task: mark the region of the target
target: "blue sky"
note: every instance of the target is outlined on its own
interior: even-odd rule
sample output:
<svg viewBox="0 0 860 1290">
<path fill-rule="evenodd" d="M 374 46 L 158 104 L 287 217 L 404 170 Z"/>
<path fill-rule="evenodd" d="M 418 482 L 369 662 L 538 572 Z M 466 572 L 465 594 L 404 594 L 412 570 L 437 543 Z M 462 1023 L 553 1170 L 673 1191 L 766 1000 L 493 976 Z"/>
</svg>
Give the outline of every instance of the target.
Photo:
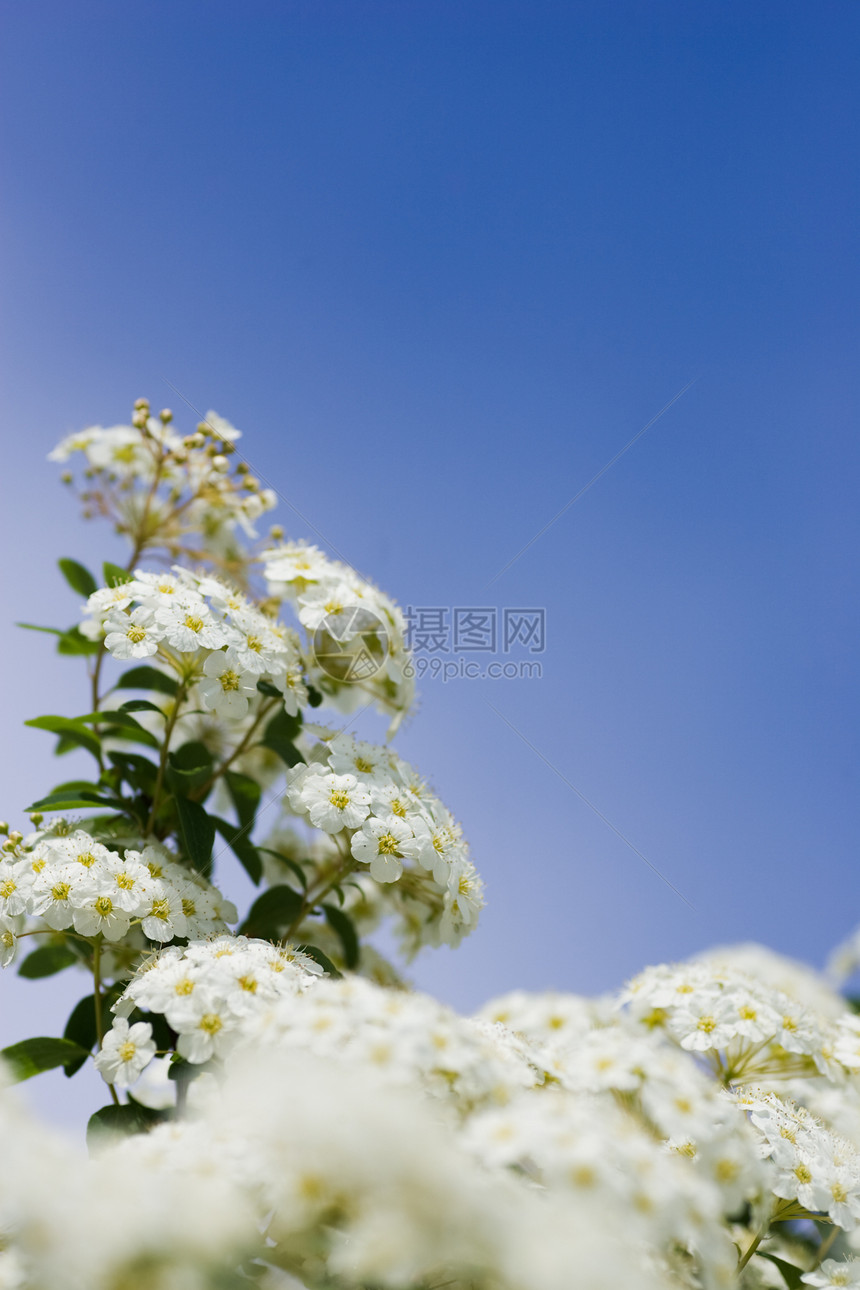
<svg viewBox="0 0 860 1290">
<path fill-rule="evenodd" d="M 243 428 L 249 460 L 337 548 L 406 606 L 545 607 L 548 639 L 541 680 L 425 682 L 420 710 L 397 741 L 461 817 L 489 891 L 483 927 L 459 952 L 428 954 L 415 969 L 418 983 L 464 1008 L 515 984 L 589 992 L 613 987 L 645 963 L 684 956 L 714 943 L 756 938 L 817 963 L 860 919 L 857 867 L 857 166 L 857 6 L 847 3 L 493 3 L 155 3 L 34 3 L 5 9 L 0 81 L 4 109 L 2 247 L 6 566 L 4 814 L 11 818 L 56 775 L 47 738 L 19 724 L 39 711 L 78 711 L 84 691 L 74 666 L 10 620 L 73 620 L 76 604 L 53 568 L 59 554 L 91 559 L 114 550 L 108 535 L 82 525 L 44 457 L 60 435 L 93 422 L 119 422 L 139 393 L 197 420 L 167 383 Z M 4 1043 L 28 1033 L 27 1001 L 38 999 L 40 1032 L 56 1034 L 82 983 L 27 985 L 2 979 Z M 685 384 L 698 379 L 671 409 L 495 583 L 487 583 Z M 558 776 L 583 793 L 693 904 L 683 902 Z M 295 536 L 315 536 L 285 501 L 277 516 Z"/>
</svg>

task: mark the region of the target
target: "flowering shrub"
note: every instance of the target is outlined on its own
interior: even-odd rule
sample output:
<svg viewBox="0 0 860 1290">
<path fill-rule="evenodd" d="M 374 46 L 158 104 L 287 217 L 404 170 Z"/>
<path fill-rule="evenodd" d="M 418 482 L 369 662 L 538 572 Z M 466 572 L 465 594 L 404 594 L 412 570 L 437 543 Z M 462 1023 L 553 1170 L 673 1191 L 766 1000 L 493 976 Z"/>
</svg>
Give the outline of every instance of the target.
<svg viewBox="0 0 860 1290">
<path fill-rule="evenodd" d="M 317 1290 L 572 1290 L 860 1286 L 860 1018 L 826 978 L 758 947 L 728 948 L 685 964 L 649 967 L 614 998 L 512 992 L 467 1018 L 404 986 L 400 964 L 428 946 L 457 945 L 478 922 L 484 890 L 460 827 L 427 782 L 391 748 L 358 740 L 349 726 L 370 705 L 390 719 L 389 739 L 415 698 L 399 607 L 354 570 L 275 528 L 260 541 L 252 525 L 276 503 L 238 455 L 239 432 L 213 413 L 186 437 L 139 399 L 129 426 L 90 429 L 63 441 L 51 458 L 83 464 L 80 492 L 86 515 L 107 517 L 132 546 L 126 566 L 105 565 L 100 580 L 70 558 L 59 567 L 82 601 L 79 623 L 53 632 L 59 652 L 86 663 L 89 697 L 80 716 L 41 715 L 29 723 L 93 760 L 91 777 L 67 780 L 30 805 L 27 832 L 4 826 L 0 876 L 0 961 L 30 978 L 81 970 L 92 982 L 59 1036 L 33 1038 L 2 1050 L 5 1086 L 60 1065 L 70 1077 L 92 1059 L 110 1099 L 88 1124 L 89 1159 L 27 1118 L 7 1089 L 0 1099 L 5 1168 L 0 1179 L 0 1290 L 236 1290 L 249 1285 Z M 213 866 L 228 851 L 261 891 L 243 917 L 217 888 Z M 399 961 L 385 960 L 371 939 L 383 924 L 395 931 Z M 844 979 L 857 967 L 860 937 L 833 958 Z"/>
</svg>

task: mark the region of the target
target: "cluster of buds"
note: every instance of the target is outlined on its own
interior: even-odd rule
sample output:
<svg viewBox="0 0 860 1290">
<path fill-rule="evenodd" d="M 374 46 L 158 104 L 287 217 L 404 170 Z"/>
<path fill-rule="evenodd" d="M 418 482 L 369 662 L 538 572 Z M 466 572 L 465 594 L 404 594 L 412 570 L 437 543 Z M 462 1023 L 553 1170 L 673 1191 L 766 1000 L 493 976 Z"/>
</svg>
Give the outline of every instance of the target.
<svg viewBox="0 0 860 1290">
<path fill-rule="evenodd" d="M 273 491 L 264 488 L 234 447 L 241 433 L 215 412 L 209 412 L 192 433 L 182 436 L 177 432 L 170 408 L 153 415 L 148 399 L 138 398 L 128 424 L 109 427 L 94 426 L 65 438 L 49 456 L 54 461 L 67 462 L 74 453 L 84 455 L 83 483 L 80 493 L 85 519 L 100 516 L 111 520 L 116 532 L 129 538 L 133 546 L 135 561 L 145 554 L 163 554 L 173 561 L 183 555 L 219 566 L 241 580 L 249 559 L 238 538 L 238 530 L 251 539 L 255 537 L 254 522 L 277 503 Z M 74 475 L 66 470 L 63 481 L 74 484 Z"/>
</svg>

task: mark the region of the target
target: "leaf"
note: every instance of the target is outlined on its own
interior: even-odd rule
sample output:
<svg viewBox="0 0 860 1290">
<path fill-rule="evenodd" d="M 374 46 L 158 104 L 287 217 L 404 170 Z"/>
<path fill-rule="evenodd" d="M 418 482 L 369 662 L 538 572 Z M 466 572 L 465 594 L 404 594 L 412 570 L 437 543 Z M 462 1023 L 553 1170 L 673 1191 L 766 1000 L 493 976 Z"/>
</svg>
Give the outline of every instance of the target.
<svg viewBox="0 0 860 1290">
<path fill-rule="evenodd" d="M 212 850 L 215 834 L 215 823 L 200 804 L 178 795 L 175 800 L 184 850 L 194 866 L 203 876 L 208 876 L 211 870 Z"/>
<path fill-rule="evenodd" d="M 86 1059 L 88 1053 L 77 1044 L 65 1038 L 35 1037 L 18 1043 L 0 1050 L 0 1057 L 6 1064 L 10 1072 L 11 1082 L 21 1082 L 42 1072 L 68 1063 L 73 1060 Z"/>
<path fill-rule="evenodd" d="M 133 575 L 125 569 L 107 561 L 103 563 L 103 574 L 105 586 L 114 587 L 129 582 L 133 581 Z"/>
<path fill-rule="evenodd" d="M 100 744 L 98 736 L 91 731 L 79 720 L 60 716 L 48 715 L 29 720 L 23 723 L 27 726 L 48 731 L 62 736 L 64 740 L 69 741 L 76 745 L 84 748 L 98 759 L 100 752 Z"/>
<path fill-rule="evenodd" d="M 296 947 L 302 952 L 306 954 L 321 966 L 327 974 L 336 979 L 342 979 L 342 974 L 336 967 L 324 952 L 317 947 L 309 944 L 302 944 Z"/>
<path fill-rule="evenodd" d="M 303 890 L 306 891 L 308 883 L 307 877 L 300 865 L 292 859 L 270 848 L 258 846 L 257 851 L 263 853 L 269 854 L 275 857 L 282 863 L 288 866 L 297 877 Z"/>
<path fill-rule="evenodd" d="M 239 930 L 241 934 L 272 940 L 277 940 L 284 930 L 295 922 L 300 916 L 304 907 L 303 897 L 293 889 L 283 883 L 268 889 L 255 900 L 244 922 Z"/>
<path fill-rule="evenodd" d="M 118 738 L 140 743 L 153 748 L 160 748 L 159 740 L 147 730 L 140 723 L 131 713 L 120 710 L 109 709 L 83 715 L 75 720 L 88 725 L 105 725 L 118 728 L 110 733 L 112 738 Z"/>
<path fill-rule="evenodd" d="M 171 1118 L 170 1110 L 158 1110 L 144 1106 L 130 1095 L 127 1103 L 120 1105 L 109 1104 L 93 1114 L 88 1121 L 86 1135 L 88 1148 L 92 1149 L 100 1145 L 107 1138 L 118 1136 L 126 1136 L 146 1132 L 154 1126 Z"/>
<path fill-rule="evenodd" d="M 80 595 L 87 598 L 97 590 L 98 586 L 92 574 L 81 563 L 69 558 L 60 558 L 57 564 L 70 587 Z"/>
<path fill-rule="evenodd" d="M 57 652 L 62 655 L 96 655 L 102 651 L 103 645 L 101 640 L 91 640 L 83 634 L 77 625 L 60 634 L 57 646 Z"/>
<path fill-rule="evenodd" d="M 262 877 L 262 862 L 256 848 L 247 836 L 244 828 L 239 828 L 220 818 L 212 816 L 216 827 L 240 861 L 255 885 L 259 885 Z"/>
<path fill-rule="evenodd" d="M 134 689 L 149 690 L 175 696 L 178 686 L 178 681 L 156 668 L 150 666 L 142 665 L 130 669 L 120 676 L 115 688 L 122 689 Z"/>
<path fill-rule="evenodd" d="M 55 793 L 32 804 L 26 808 L 28 812 L 36 811 L 47 812 L 90 808 L 97 805 L 104 805 L 109 806 L 116 810 L 122 810 L 126 804 L 116 799 L 104 797 L 84 790 Z"/>
<path fill-rule="evenodd" d="M 758 1250 L 758 1255 L 772 1262 L 779 1270 L 789 1290 L 802 1290 L 802 1278 L 804 1270 L 770 1253 Z"/>
<path fill-rule="evenodd" d="M 166 776 L 168 784 L 176 794 L 184 796 L 201 787 L 211 778 L 213 767 L 212 755 L 203 743 L 196 741 L 190 741 L 168 755 L 168 759 Z"/>
<path fill-rule="evenodd" d="M 102 647 L 102 641 L 91 641 L 82 634 L 77 626 L 65 630 L 52 628 L 19 621 L 16 625 L 24 629 L 37 631 L 58 636 L 57 653 L 66 654 L 88 655 L 101 653 Z"/>
<path fill-rule="evenodd" d="M 165 716 L 165 712 L 155 704 L 148 700 L 142 699 L 134 699 L 121 704 L 118 711 L 123 712 L 148 711 L 152 711 L 163 717 Z"/>
<path fill-rule="evenodd" d="M 330 926 L 340 939 L 344 953 L 344 962 L 347 969 L 354 970 L 358 965 L 360 958 L 360 948 L 358 936 L 352 919 L 340 909 L 330 904 L 323 904 L 322 909 Z"/>
<path fill-rule="evenodd" d="M 304 760 L 303 756 L 295 747 L 292 741 L 300 731 L 302 721 L 297 717 L 292 717 L 282 708 L 270 721 L 266 726 L 262 743 L 276 753 L 290 767 L 297 765 Z"/>
<path fill-rule="evenodd" d="M 283 700 L 284 696 L 283 692 L 270 682 L 260 678 L 256 683 L 256 687 L 259 692 L 269 697 L 274 697 Z"/>
<path fill-rule="evenodd" d="M 241 826 L 250 829 L 253 825 L 260 800 L 262 791 L 259 783 L 249 776 L 232 771 L 226 773 L 224 778 Z"/>
<path fill-rule="evenodd" d="M 307 687 L 309 699 L 309 705 L 314 708 L 319 707 L 323 702 L 323 694 L 310 684 L 308 684 Z"/>
<path fill-rule="evenodd" d="M 109 760 L 119 772 L 124 780 L 133 788 L 150 797 L 153 795 L 157 776 L 157 767 L 151 761 L 139 754 L 111 751 L 108 755 Z"/>
<path fill-rule="evenodd" d="M 33 951 L 23 960 L 18 969 L 18 975 L 28 979 L 39 979 L 55 974 L 80 961 L 78 955 L 64 944 L 46 944 Z"/>
<path fill-rule="evenodd" d="M 86 1058 L 97 1043 L 97 1031 L 95 1021 L 95 996 L 91 994 L 81 999 L 75 1006 L 70 1015 L 64 1030 L 64 1039 L 71 1041 L 82 1050 L 83 1055 L 64 1063 L 64 1074 L 68 1077 L 73 1076 L 85 1062 Z M 102 1033 L 107 1033 L 112 1023 L 111 1006 L 123 992 L 123 984 L 114 984 L 101 994 L 101 1017 Z"/>
</svg>

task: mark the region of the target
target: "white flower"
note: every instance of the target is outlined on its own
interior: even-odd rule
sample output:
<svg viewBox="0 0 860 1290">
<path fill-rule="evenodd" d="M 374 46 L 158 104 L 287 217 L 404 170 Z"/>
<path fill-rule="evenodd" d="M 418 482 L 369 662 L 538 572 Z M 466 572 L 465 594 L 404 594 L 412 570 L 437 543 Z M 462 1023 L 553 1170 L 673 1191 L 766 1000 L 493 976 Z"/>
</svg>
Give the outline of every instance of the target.
<svg viewBox="0 0 860 1290">
<path fill-rule="evenodd" d="M 77 893 L 78 902 L 73 912 L 73 926 L 79 934 L 89 937 L 101 934 L 109 941 L 116 941 L 122 938 L 128 929 L 130 920 L 129 916 L 115 900 L 115 886 L 109 878 L 97 877 L 87 879 Z"/>
<path fill-rule="evenodd" d="M 299 795 L 303 808 L 309 813 L 312 824 L 328 833 L 334 834 L 345 828 L 356 829 L 368 815 L 370 795 L 353 775 L 324 774 L 305 777 Z"/>
<path fill-rule="evenodd" d="M 156 610 L 156 619 L 168 643 L 174 648 L 182 652 L 191 652 L 201 648 L 220 650 L 222 646 L 232 643 L 236 634 L 226 623 L 217 621 L 203 600 L 195 597 L 168 604 Z"/>
<path fill-rule="evenodd" d="M 148 938 L 164 943 L 176 936 L 185 936 L 187 926 L 181 898 L 168 882 L 158 879 L 150 881 L 146 893 L 146 904 L 142 911 L 141 928 Z"/>
<path fill-rule="evenodd" d="M 81 890 L 86 882 L 86 869 L 71 861 L 48 867 L 36 876 L 33 885 L 33 897 L 30 912 L 42 918 L 47 925 L 56 930 L 62 930 L 72 925 L 76 904 L 81 898 Z"/>
<path fill-rule="evenodd" d="M 107 1083 L 125 1087 L 134 1082 L 156 1053 L 156 1045 L 152 1038 L 151 1024 L 139 1022 L 130 1026 L 126 1018 L 115 1018 L 111 1029 L 105 1037 L 100 1051 L 95 1059 L 95 1065 Z"/>
<path fill-rule="evenodd" d="M 229 421 L 211 409 L 206 414 L 204 419 L 207 426 L 223 441 L 232 443 L 242 436 L 242 432 L 234 427 Z"/>
<path fill-rule="evenodd" d="M 373 817 L 365 820 L 361 827 L 351 838 L 352 855 L 361 862 L 369 864 L 371 876 L 378 882 L 387 883 L 396 881 L 403 871 L 402 858 L 402 844 L 413 836 L 410 826 L 395 815 L 391 814 L 381 818 Z"/>
<path fill-rule="evenodd" d="M 121 611 L 110 614 L 105 625 L 106 630 L 105 645 L 113 657 L 121 660 L 148 657 L 156 653 L 159 641 L 163 634 L 156 622 L 152 611 L 146 607 L 140 606 L 128 614 Z"/>
<path fill-rule="evenodd" d="M 198 1064 L 226 1054 L 233 1043 L 238 1016 L 232 1004 L 226 999 L 219 999 L 205 989 L 200 989 L 187 997 L 173 1009 L 171 1023 L 179 1034 L 177 1051 L 190 1062 Z"/>
<path fill-rule="evenodd" d="M 832 1259 L 826 1259 L 818 1269 L 802 1275 L 801 1280 L 804 1284 L 814 1287 L 818 1290 L 842 1290 L 846 1287 L 860 1287 L 860 1259 L 850 1259 L 843 1261 Z"/>
<path fill-rule="evenodd" d="M 382 785 L 391 780 L 390 757 L 387 749 L 362 741 L 354 739 L 346 733 L 340 733 L 330 741 L 329 763 L 333 771 L 339 774 L 352 774 L 369 786 L 374 785 Z"/>
<path fill-rule="evenodd" d="M 217 716 L 230 719 L 241 718 L 247 714 L 249 700 L 256 692 L 256 681 L 243 668 L 242 662 L 234 648 L 229 648 L 225 651 L 215 651 L 208 656 L 203 667 L 204 679 L 199 682 L 198 689 L 204 707 L 213 711 Z"/>
</svg>

